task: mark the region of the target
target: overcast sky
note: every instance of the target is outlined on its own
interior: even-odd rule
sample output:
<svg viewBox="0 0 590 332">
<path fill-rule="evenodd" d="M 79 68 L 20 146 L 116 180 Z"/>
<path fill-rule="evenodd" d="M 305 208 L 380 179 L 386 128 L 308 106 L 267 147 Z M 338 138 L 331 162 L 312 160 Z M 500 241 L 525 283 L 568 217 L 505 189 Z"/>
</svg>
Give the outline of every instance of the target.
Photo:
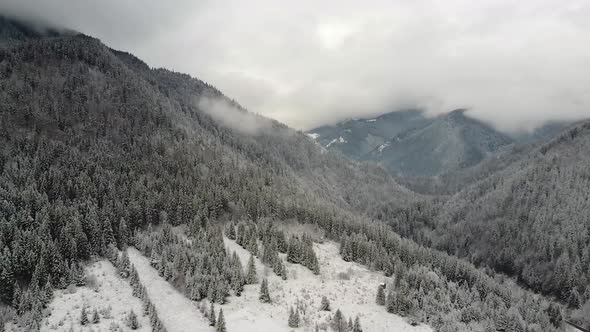
<svg viewBox="0 0 590 332">
<path fill-rule="evenodd" d="M 503 129 L 529 128 L 550 119 L 577 119 L 590 116 L 590 0 L 407 0 L 323 0 L 274 1 L 266 0 L 107 0 L 97 1 L 75 0 L 1 0 L 0 11 L 43 18 L 99 38 L 109 46 L 134 53 L 153 67 L 163 67 L 190 74 L 214 85 L 252 111 L 275 118 L 301 130 L 351 117 L 365 117 L 406 107 L 424 107 L 434 114 L 458 108 L 469 108 L 472 116 L 488 121 Z"/>
</svg>

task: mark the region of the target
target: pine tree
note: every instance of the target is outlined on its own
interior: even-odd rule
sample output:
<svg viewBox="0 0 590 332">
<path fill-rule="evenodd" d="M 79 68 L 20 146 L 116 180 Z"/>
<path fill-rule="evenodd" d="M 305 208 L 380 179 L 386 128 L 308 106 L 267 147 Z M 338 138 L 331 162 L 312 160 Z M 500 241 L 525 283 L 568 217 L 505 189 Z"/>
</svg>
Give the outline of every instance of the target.
<svg viewBox="0 0 590 332">
<path fill-rule="evenodd" d="M 215 311 L 214 304 L 212 301 L 211 304 L 209 312 L 209 326 L 215 326 L 216 324 L 216 316 Z"/>
<path fill-rule="evenodd" d="M 387 312 L 392 313 L 397 313 L 397 308 L 396 297 L 393 291 L 389 291 L 387 296 L 385 305 L 386 307 Z"/>
<path fill-rule="evenodd" d="M 570 293 L 570 295 L 568 299 L 568 305 L 572 308 L 577 309 L 581 306 L 582 302 L 581 297 L 578 291 L 574 288 Z"/>
<path fill-rule="evenodd" d="M 232 222 L 229 227 L 229 228 L 227 236 L 230 240 L 236 240 L 236 231 L 234 223 Z"/>
<path fill-rule="evenodd" d="M 80 324 L 84 326 L 88 324 L 88 318 L 86 310 L 86 306 L 84 305 L 82 308 L 80 318 Z"/>
<path fill-rule="evenodd" d="M 73 264 L 72 269 L 72 274 L 73 278 L 72 282 L 77 286 L 79 287 L 87 285 L 86 284 L 86 279 L 83 267 L 79 264 L 75 263 L 77 264 Z"/>
<path fill-rule="evenodd" d="M 135 330 L 139 328 L 139 323 L 136 315 L 133 310 L 131 310 L 127 318 L 128 322 L 127 321 L 128 326 L 131 330 Z"/>
<path fill-rule="evenodd" d="M 330 306 L 330 302 L 326 296 L 323 296 L 321 301 L 320 310 L 321 311 L 329 311 L 331 310 Z"/>
<path fill-rule="evenodd" d="M 226 326 L 225 325 L 225 321 L 223 313 L 223 309 L 220 309 L 218 319 L 217 318 L 216 332 L 227 332 Z"/>
<path fill-rule="evenodd" d="M 121 255 L 117 261 L 117 267 L 119 271 L 119 273 L 122 278 L 128 278 L 131 272 L 131 265 L 128 254 L 126 250 L 123 250 L 122 254 Z"/>
<path fill-rule="evenodd" d="M 377 304 L 382 306 L 385 305 L 386 301 L 384 289 L 383 285 L 380 284 L 377 289 L 376 302 Z"/>
<path fill-rule="evenodd" d="M 128 237 L 129 237 L 127 224 L 123 218 L 121 218 L 119 225 L 118 234 L 119 240 L 118 245 L 119 243 L 119 248 L 124 251 L 128 244 Z"/>
<path fill-rule="evenodd" d="M 12 306 L 17 312 L 18 314 L 19 310 L 19 304 L 21 300 L 21 289 L 17 282 L 16 284 L 15 282 L 14 288 L 12 304 Z"/>
<path fill-rule="evenodd" d="M 354 327 L 353 322 L 351 318 L 349 318 L 347 326 L 347 331 L 352 331 L 353 327 Z"/>
<path fill-rule="evenodd" d="M 346 325 L 346 321 L 340 309 L 337 309 L 332 319 L 332 328 L 337 332 L 345 332 L 347 327 Z"/>
<path fill-rule="evenodd" d="M 248 263 L 247 271 L 246 276 L 246 283 L 249 284 L 254 284 L 258 282 L 256 268 L 254 260 L 254 257 L 251 253 Z"/>
<path fill-rule="evenodd" d="M 268 288 L 268 281 L 265 277 L 261 283 L 259 299 L 261 303 L 270 303 L 271 301 Z"/>
<path fill-rule="evenodd" d="M 291 307 L 288 321 L 288 326 L 292 328 L 296 328 L 299 327 L 300 319 L 299 314 L 297 310 L 293 310 L 293 307 Z"/>
<path fill-rule="evenodd" d="M 354 325 L 352 331 L 353 332 L 363 332 L 360 322 L 360 318 L 357 316 L 355 319 Z"/>
<path fill-rule="evenodd" d="M 95 324 L 100 322 L 100 317 L 97 309 L 95 308 L 93 311 L 92 319 L 92 323 Z"/>
</svg>

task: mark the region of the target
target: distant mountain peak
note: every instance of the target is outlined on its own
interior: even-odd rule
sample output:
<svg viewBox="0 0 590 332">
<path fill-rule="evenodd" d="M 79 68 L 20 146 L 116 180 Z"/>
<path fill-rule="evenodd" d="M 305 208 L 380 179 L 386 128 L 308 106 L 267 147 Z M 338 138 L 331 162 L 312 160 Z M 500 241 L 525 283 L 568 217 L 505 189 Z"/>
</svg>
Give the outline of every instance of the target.
<svg viewBox="0 0 590 332">
<path fill-rule="evenodd" d="M 369 118 L 349 119 L 332 126 L 324 126 L 308 131 L 308 135 L 326 149 L 338 151 L 353 159 L 380 162 L 393 173 L 399 176 L 434 176 L 476 165 L 488 156 L 495 153 L 505 147 L 525 139 L 525 136 L 513 137 L 498 131 L 490 125 L 469 116 L 467 109 L 459 109 L 434 117 L 427 117 L 422 110 L 410 109 L 397 112 L 391 112 Z M 550 136 L 552 131 L 547 131 L 547 135 L 540 133 L 536 139 Z"/>
</svg>

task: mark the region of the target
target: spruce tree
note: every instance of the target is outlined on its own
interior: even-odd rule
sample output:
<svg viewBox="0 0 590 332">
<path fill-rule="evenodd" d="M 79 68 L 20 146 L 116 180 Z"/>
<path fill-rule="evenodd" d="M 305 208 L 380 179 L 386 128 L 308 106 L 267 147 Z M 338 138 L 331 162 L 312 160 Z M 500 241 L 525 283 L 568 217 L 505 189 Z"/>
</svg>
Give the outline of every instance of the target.
<svg viewBox="0 0 590 332">
<path fill-rule="evenodd" d="M 95 324 L 100 322 L 100 317 L 97 309 L 95 308 L 94 307 L 92 318 L 92 323 Z"/>
<path fill-rule="evenodd" d="M 331 310 L 330 306 L 330 302 L 326 296 L 323 296 L 321 301 L 320 310 L 321 311 L 329 311 Z"/>
<path fill-rule="evenodd" d="M 139 323 L 136 315 L 132 309 L 129 314 L 127 319 L 128 321 L 128 326 L 131 330 L 135 330 L 139 328 Z"/>
<path fill-rule="evenodd" d="M 258 282 L 256 268 L 254 260 L 254 257 L 251 253 L 248 263 L 247 271 L 246 276 L 246 283 L 249 284 L 254 284 Z"/>
<path fill-rule="evenodd" d="M 383 285 L 380 284 L 377 289 L 376 302 L 377 304 L 382 306 L 385 305 L 386 300 L 385 295 L 384 289 Z"/>
<path fill-rule="evenodd" d="M 227 332 L 226 326 L 225 325 L 225 321 L 223 313 L 223 309 L 220 309 L 218 319 L 217 318 L 216 332 Z"/>
<path fill-rule="evenodd" d="M 332 328 L 337 332 L 345 332 L 347 327 L 345 318 L 340 310 L 341 309 L 337 309 L 332 319 Z"/>
<path fill-rule="evenodd" d="M 215 311 L 214 304 L 212 301 L 211 304 L 209 312 L 209 326 L 215 326 L 216 324 L 216 316 Z"/>
<path fill-rule="evenodd" d="M 288 321 L 288 326 L 292 328 L 296 328 L 299 327 L 300 319 L 298 311 L 293 309 L 293 307 L 291 307 Z"/>
<path fill-rule="evenodd" d="M 387 312 L 392 313 L 397 313 L 397 309 L 396 296 L 393 291 L 389 291 L 387 296 L 385 305 Z"/>
<path fill-rule="evenodd" d="M 260 289 L 260 293 L 259 298 L 260 302 L 265 303 L 270 303 L 271 301 L 268 288 L 268 281 L 265 277 L 262 281 Z"/>
<path fill-rule="evenodd" d="M 83 326 L 87 325 L 89 321 L 88 318 L 86 310 L 86 306 L 84 304 L 81 311 L 80 320 L 80 324 Z"/>
<path fill-rule="evenodd" d="M 231 240 L 236 240 L 236 231 L 234 223 L 232 222 L 229 227 L 227 237 Z"/>
<path fill-rule="evenodd" d="M 354 325 L 352 331 L 353 332 L 363 332 L 360 322 L 360 318 L 358 316 L 355 318 Z"/>
</svg>

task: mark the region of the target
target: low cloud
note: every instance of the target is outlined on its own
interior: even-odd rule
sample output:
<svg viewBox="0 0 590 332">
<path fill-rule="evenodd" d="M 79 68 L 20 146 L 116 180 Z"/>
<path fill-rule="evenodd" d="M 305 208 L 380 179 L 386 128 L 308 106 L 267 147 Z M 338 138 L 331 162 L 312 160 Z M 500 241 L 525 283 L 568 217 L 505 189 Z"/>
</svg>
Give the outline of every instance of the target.
<svg viewBox="0 0 590 332">
<path fill-rule="evenodd" d="M 280 2 L 269 0 L 238 1 L 234 0 L 179 0 L 165 3 L 158 0 L 100 1 L 57 0 L 53 1 L 21 0 L 3 0 L 0 9 L 47 19 L 98 37 L 111 46 L 134 53 L 150 64 L 188 73 L 214 85 L 252 111 L 277 119 L 299 129 L 306 129 L 352 117 L 364 117 L 408 107 L 423 107 L 433 115 L 459 108 L 468 108 L 470 115 L 506 130 L 530 129 L 551 120 L 574 120 L 590 117 L 590 2 L 583 0 L 448 0 L 399 1 L 371 0 L 366 1 L 344 0 Z"/>
<path fill-rule="evenodd" d="M 225 99 L 209 97 L 201 97 L 198 101 L 198 108 L 213 118 L 213 120 L 221 125 L 247 135 L 257 135 L 266 132 L 270 132 L 273 127 L 270 120 L 239 108 L 238 106 Z"/>
</svg>

